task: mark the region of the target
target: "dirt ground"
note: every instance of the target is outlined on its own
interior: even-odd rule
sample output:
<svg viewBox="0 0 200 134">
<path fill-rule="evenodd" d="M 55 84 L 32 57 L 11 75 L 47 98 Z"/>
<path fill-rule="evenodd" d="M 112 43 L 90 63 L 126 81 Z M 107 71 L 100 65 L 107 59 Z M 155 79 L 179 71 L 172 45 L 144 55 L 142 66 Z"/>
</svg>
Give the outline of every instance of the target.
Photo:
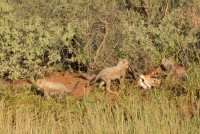
<svg viewBox="0 0 200 134">
<path fill-rule="evenodd" d="M 69 89 L 73 89 L 73 88 L 77 82 L 79 82 L 77 87 L 73 92 L 72 90 L 71 95 L 75 96 L 79 98 L 81 98 L 85 96 L 83 95 L 87 95 L 93 91 L 93 87 L 91 86 L 87 86 L 87 85 L 89 81 L 85 79 L 79 77 L 74 74 L 71 73 L 66 71 L 65 73 L 61 72 L 54 72 L 43 78 L 49 81 L 55 82 L 59 82 L 63 84 Z M 28 85 L 29 86 L 31 85 L 30 82 L 23 80 L 17 80 L 19 81 L 14 81 L 12 84 L 12 86 L 14 89 L 24 85 Z"/>
<path fill-rule="evenodd" d="M 79 76 L 75 73 L 71 73 L 67 71 L 65 72 L 54 72 L 44 77 L 43 79 L 45 79 L 49 81 L 55 82 L 59 82 L 63 84 L 69 89 L 73 89 L 73 88 L 77 82 L 79 82 L 76 89 L 69 94 L 73 96 L 74 96 L 78 99 L 83 99 L 87 96 L 92 95 L 92 94 L 95 90 L 95 85 L 89 86 L 88 85 L 89 80 L 87 80 Z M 5 82 L 7 81 L 0 80 L 1 82 L 1 84 L 11 86 L 14 90 L 23 86 L 31 86 L 33 85 L 29 82 L 25 80 L 18 80 L 11 83 Z M 115 104 L 115 96 L 111 94 L 109 96 L 109 101 L 111 105 Z M 102 101 L 105 96 L 106 92 L 107 91 L 102 90 L 102 92 L 100 89 L 99 94 Z M 111 90 L 115 91 L 114 90 L 114 89 L 111 85 Z"/>
</svg>

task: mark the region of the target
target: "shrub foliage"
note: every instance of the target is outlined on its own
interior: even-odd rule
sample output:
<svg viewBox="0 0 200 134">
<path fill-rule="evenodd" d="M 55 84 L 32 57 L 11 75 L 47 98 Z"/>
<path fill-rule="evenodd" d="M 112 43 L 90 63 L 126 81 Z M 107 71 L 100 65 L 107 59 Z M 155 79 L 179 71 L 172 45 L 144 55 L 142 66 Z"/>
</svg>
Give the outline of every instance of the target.
<svg viewBox="0 0 200 134">
<path fill-rule="evenodd" d="M 163 57 L 170 57 L 186 66 L 190 63 L 199 62 L 199 52 L 200 6 L 200 2 L 194 1 L 183 1 L 175 0 L 171 2 L 165 16 L 162 15 L 166 9 L 166 1 L 161 2 L 160 0 L 148 1 L 139 0 L 135 1 L 131 0 L 127 1 L 102 0 L 90 1 L 74 0 L 70 1 L 58 0 L 51 1 L 41 0 L 10 0 L 4 1 L 0 1 L 0 52 L 0 77 L 4 78 L 13 79 L 25 78 L 35 76 L 41 76 L 50 71 L 55 64 L 57 68 L 66 69 L 66 63 L 75 63 L 86 66 L 90 71 L 96 71 L 104 67 L 115 64 L 119 58 L 127 57 L 132 60 L 141 72 L 147 72 L 154 66 L 158 64 Z"/>
</svg>

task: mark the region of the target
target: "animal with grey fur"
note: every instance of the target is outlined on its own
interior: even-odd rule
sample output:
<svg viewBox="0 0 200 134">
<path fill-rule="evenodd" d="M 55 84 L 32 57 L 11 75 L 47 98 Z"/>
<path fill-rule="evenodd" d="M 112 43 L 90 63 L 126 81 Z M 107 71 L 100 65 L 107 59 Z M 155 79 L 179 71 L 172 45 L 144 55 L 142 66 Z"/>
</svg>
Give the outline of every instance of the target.
<svg viewBox="0 0 200 134">
<path fill-rule="evenodd" d="M 72 90 L 70 90 L 63 84 L 59 82 L 54 82 L 48 81 L 44 79 L 39 79 L 36 81 L 36 85 L 39 89 L 39 90 L 43 92 L 45 96 L 49 99 L 51 95 L 52 96 L 57 96 L 59 100 L 63 99 L 63 98 L 66 94 L 71 92 L 75 90 L 77 87 L 79 82 L 76 83 Z"/>
<path fill-rule="evenodd" d="M 126 72 L 126 68 L 127 70 L 129 66 L 129 61 L 126 59 L 120 59 L 117 65 L 116 66 L 108 67 L 100 71 L 89 83 L 89 85 L 90 85 L 98 80 L 102 80 L 101 81 L 100 85 L 101 87 L 106 84 L 106 90 L 111 93 L 115 93 L 114 92 L 110 90 L 111 82 L 113 80 L 120 80 L 120 84 L 124 84 L 124 80 Z"/>
</svg>

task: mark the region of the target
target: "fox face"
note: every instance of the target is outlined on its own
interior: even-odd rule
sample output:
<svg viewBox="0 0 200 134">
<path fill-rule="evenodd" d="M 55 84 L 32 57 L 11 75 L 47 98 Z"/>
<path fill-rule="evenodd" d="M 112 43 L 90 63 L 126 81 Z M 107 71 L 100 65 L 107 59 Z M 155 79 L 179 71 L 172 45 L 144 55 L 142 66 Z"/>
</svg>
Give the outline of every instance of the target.
<svg viewBox="0 0 200 134">
<path fill-rule="evenodd" d="M 128 59 L 120 59 L 120 60 L 117 65 L 121 66 L 123 68 L 127 69 L 129 67 L 129 63 Z"/>
</svg>

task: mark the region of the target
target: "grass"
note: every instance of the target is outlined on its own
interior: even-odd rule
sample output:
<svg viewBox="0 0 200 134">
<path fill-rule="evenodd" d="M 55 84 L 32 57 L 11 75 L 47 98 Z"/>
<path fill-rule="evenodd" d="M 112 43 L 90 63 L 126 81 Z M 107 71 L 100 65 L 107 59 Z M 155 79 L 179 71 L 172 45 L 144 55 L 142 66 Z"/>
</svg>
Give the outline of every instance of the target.
<svg viewBox="0 0 200 134">
<path fill-rule="evenodd" d="M 0 103 L 0 133 L 21 133 L 19 134 L 28 133 L 71 133 L 135 133 L 139 134 L 148 133 L 156 134 L 165 133 L 187 133 L 198 134 L 200 121 L 199 111 L 200 105 L 196 92 L 198 89 L 195 88 L 198 83 L 199 73 L 195 72 L 189 76 L 189 81 L 184 84 L 186 91 L 182 92 L 178 84 L 169 79 L 165 80 L 165 84 L 149 91 L 136 90 L 132 88 L 135 85 L 127 85 L 126 90 L 119 89 L 120 97 L 116 98 L 115 104 L 110 104 L 110 94 L 106 93 L 104 98 L 96 92 L 81 101 L 72 96 L 67 96 L 63 102 L 59 102 L 53 99 L 47 100 L 43 96 L 36 95 L 32 92 L 30 87 L 21 87 L 17 89 L 12 89 L 11 87 L 4 85 L 1 86 L 0 95 L 1 98 Z M 176 84 L 175 92 L 170 84 Z"/>
<path fill-rule="evenodd" d="M 1 72 L 1 76 L 6 76 L 8 72 L 16 78 L 20 71 L 29 76 L 32 75 L 23 70 L 32 65 L 34 55 L 38 55 L 38 51 L 34 51 L 33 55 L 29 54 L 30 50 L 27 49 L 27 58 L 22 50 L 24 57 L 19 53 L 20 49 L 10 51 L 10 47 L 17 45 L 35 44 L 44 47 L 46 43 L 43 39 L 44 35 L 37 35 L 37 29 L 43 32 L 49 32 L 55 35 L 56 45 L 52 44 L 52 49 L 56 49 L 61 44 L 70 43 L 61 41 L 66 31 L 70 31 L 75 32 L 74 37 L 78 37 L 72 42 L 78 42 L 67 46 L 69 50 L 74 51 L 71 59 L 84 63 L 92 61 L 98 47 L 102 40 L 104 34 L 103 26 L 97 16 L 101 17 L 109 22 L 109 35 L 106 39 L 104 48 L 97 64 L 97 70 L 103 67 L 118 56 L 129 56 L 132 61 L 140 68 L 148 68 L 151 61 L 158 61 L 165 57 L 175 58 L 184 55 L 190 59 L 196 59 L 191 62 L 197 62 L 198 48 L 199 39 L 198 24 L 192 26 L 191 18 L 198 18 L 198 11 L 193 13 L 200 4 L 196 2 L 181 2 L 184 6 L 171 7 L 166 18 L 162 21 L 158 20 L 161 9 L 165 7 L 160 1 L 152 1 L 153 6 L 149 10 L 150 16 L 146 18 L 138 12 L 136 12 L 132 9 L 128 11 L 124 2 L 114 1 L 73 1 L 53 0 L 49 3 L 44 0 L 6 1 L 1 2 L 2 11 L 0 15 L 3 17 L 2 24 L 4 29 L 4 24 L 9 30 L 1 33 L 2 39 L 0 44 L 7 44 L 3 56 L 2 61 L 6 66 L 0 66 L 7 73 Z M 162 85 L 151 90 L 147 91 L 139 90 L 135 89 L 133 84 L 127 82 L 126 88 L 118 91 L 120 96 L 116 98 L 114 104 L 110 104 L 110 95 L 108 92 L 103 98 L 99 90 L 82 100 L 77 99 L 72 96 L 67 96 L 63 102 L 59 102 L 53 99 L 47 100 L 43 97 L 33 93 L 31 87 L 24 86 L 14 89 L 11 86 L 0 83 L 0 134 L 5 134 L 14 133 L 18 134 L 29 133 L 50 134 L 59 133 L 112 133 L 135 133 L 139 134 L 184 133 L 199 134 L 200 130 L 200 75 L 199 66 L 193 68 L 189 74 L 187 82 L 181 83 L 169 78 L 165 80 Z M 52 61 L 46 65 L 55 62 L 57 68 L 60 67 L 60 61 L 58 65 L 55 61 L 56 56 L 53 55 L 40 60 L 46 63 L 43 59 L 52 59 Z M 35 20 L 34 24 L 30 24 L 30 28 L 23 23 L 27 20 Z M 25 68 L 21 68 L 25 58 L 29 62 Z M 41 73 L 39 69 L 30 68 L 31 72 Z M 18 54 L 20 58 L 10 58 L 13 53 Z M 42 21 L 37 23 L 35 16 L 38 16 Z M 5 64 L 5 60 L 10 59 L 10 64 Z M 19 31 L 19 37 L 12 31 Z M 53 26 L 46 31 L 44 27 Z M 64 30 L 62 35 L 59 31 L 60 28 Z M 10 9 L 6 5 L 10 5 L 14 9 Z M 20 61 L 13 65 L 15 60 Z M 41 64 L 42 71 L 45 67 Z M 72 57 L 75 53 L 77 57 Z M 36 30 L 30 30 L 35 27 Z M 25 36 L 22 39 L 21 34 Z M 184 57 L 179 60 L 183 61 Z M 138 7 L 141 5 L 136 3 Z M 28 33 L 30 33 L 30 41 Z M 56 50 L 54 54 L 58 54 Z M 35 58 L 40 59 L 40 56 Z M 136 64 L 141 62 L 143 64 Z M 27 40 L 28 42 L 23 44 Z"/>
</svg>

